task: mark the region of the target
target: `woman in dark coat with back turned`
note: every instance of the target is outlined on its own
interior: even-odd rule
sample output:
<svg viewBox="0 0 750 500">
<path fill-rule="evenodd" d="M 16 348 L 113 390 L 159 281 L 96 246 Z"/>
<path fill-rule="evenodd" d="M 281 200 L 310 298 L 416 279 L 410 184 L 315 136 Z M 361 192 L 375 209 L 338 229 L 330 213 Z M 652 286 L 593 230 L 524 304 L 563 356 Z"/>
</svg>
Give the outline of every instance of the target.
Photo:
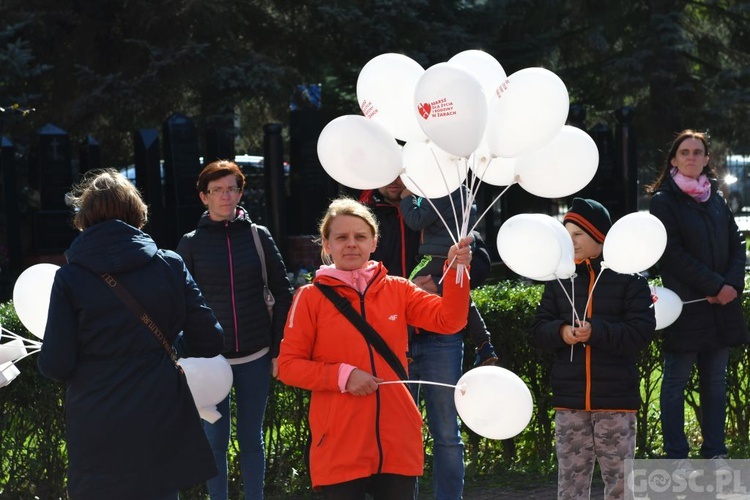
<svg viewBox="0 0 750 500">
<path fill-rule="evenodd" d="M 745 331 L 740 296 L 744 288 L 745 248 L 744 240 L 724 199 L 718 192 L 713 170 L 709 167 L 708 142 L 704 134 L 687 129 L 678 135 L 671 145 L 662 174 L 650 188 L 653 195 L 649 211 L 662 221 L 667 231 L 667 246 L 659 264 L 664 286 L 676 293 L 685 304 L 678 319 L 664 331 L 665 364 L 661 392 L 661 419 L 664 438 L 664 450 L 668 459 L 685 460 L 689 455 L 689 447 L 684 430 L 684 408 L 685 392 L 692 368 L 697 363 L 702 414 L 701 425 L 702 436 L 701 455 L 705 458 L 715 458 L 717 469 L 727 470 L 722 458 L 728 453 L 725 443 L 726 391 L 726 371 L 729 354 L 728 347 L 743 342 Z M 682 462 L 677 468 L 690 474 L 690 463 Z"/>
<path fill-rule="evenodd" d="M 114 170 L 94 172 L 84 181 L 74 202 L 78 209 L 73 224 L 82 231 L 66 253 L 68 263 L 57 271 L 53 283 L 47 325 L 38 364 L 44 376 L 66 383 L 66 432 L 69 463 L 68 489 L 71 499 L 177 499 L 179 490 L 205 480 L 218 473 L 189 388 L 162 343 L 105 283 L 100 274 L 110 273 L 143 307 L 171 344 L 182 330 L 180 344 L 186 356 L 216 357 L 222 350 L 222 330 L 180 257 L 173 252 L 158 249 L 152 238 L 140 230 L 147 220 L 147 209 L 134 185 Z"/>
</svg>

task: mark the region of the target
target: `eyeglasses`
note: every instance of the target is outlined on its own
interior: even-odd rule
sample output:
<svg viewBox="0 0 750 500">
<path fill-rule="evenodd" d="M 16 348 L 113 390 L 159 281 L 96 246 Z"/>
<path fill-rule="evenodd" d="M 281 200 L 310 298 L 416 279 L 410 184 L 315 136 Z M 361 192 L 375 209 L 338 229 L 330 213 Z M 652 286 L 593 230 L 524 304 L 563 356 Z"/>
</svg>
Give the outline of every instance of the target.
<svg viewBox="0 0 750 500">
<path fill-rule="evenodd" d="M 233 187 L 227 188 L 215 187 L 217 188 L 207 189 L 206 191 L 208 195 L 217 196 L 222 196 L 226 194 L 233 195 L 241 192 L 241 189 L 238 187 Z"/>
</svg>

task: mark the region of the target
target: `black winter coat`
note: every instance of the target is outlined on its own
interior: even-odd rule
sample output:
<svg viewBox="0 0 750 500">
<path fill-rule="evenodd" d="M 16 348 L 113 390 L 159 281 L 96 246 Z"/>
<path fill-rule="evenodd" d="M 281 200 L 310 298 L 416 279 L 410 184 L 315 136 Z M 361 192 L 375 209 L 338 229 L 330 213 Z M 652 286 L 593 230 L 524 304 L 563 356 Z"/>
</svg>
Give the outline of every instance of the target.
<svg viewBox="0 0 750 500">
<path fill-rule="evenodd" d="M 674 291 L 683 302 L 715 296 L 725 284 L 732 285 L 740 295 L 744 289 L 745 262 L 746 258 L 745 241 L 726 202 L 713 185 L 710 199 L 703 203 L 699 203 L 679 189 L 672 179 L 668 179 L 654 195 L 650 203 L 650 212 L 663 223 L 667 231 L 667 246 L 659 264 L 664 287 Z M 721 348 L 741 343 L 745 338 L 745 326 L 740 297 L 725 306 L 709 304 L 706 300 L 685 304 L 678 319 L 664 330 L 664 350 L 672 352 L 696 352 Z"/>
<path fill-rule="evenodd" d="M 105 272 L 112 274 L 143 306 L 171 343 L 182 330 L 186 355 L 212 357 L 221 353 L 221 329 L 179 256 L 170 251 L 160 250 L 147 234 L 117 219 L 92 226 L 79 235 L 66 253 L 68 264 L 59 269 L 54 278 L 47 325 L 37 365 L 46 377 L 66 383 L 65 411 L 68 458 L 68 490 L 72 499 L 153 499 L 206 480 L 217 474 L 211 449 L 205 435 L 186 379 L 176 368 L 160 342 L 108 287 L 98 274 Z"/>
<path fill-rule="evenodd" d="M 197 229 L 184 235 L 175 250 L 181 256 L 222 326 L 224 331 L 224 354 L 227 358 L 246 356 L 269 346 L 272 359 L 277 357 L 285 323 L 292 299 L 292 289 L 282 257 L 267 228 L 263 226 L 257 226 L 265 257 L 269 287 L 275 298 L 272 324 L 264 301 L 261 263 L 255 244 L 251 228 L 252 222 L 244 209 L 238 207 L 236 218 L 231 221 L 212 221 L 206 211 L 199 221 Z"/>
<path fill-rule="evenodd" d="M 647 346 L 653 336 L 655 321 L 651 295 L 646 279 L 639 275 L 620 274 L 608 269 L 604 270 L 596 283 L 589 308 L 592 314 L 584 315 L 589 292 L 600 270 L 601 258 L 577 264 L 573 294 L 570 280 L 561 280 L 566 292 L 557 281 L 547 283 L 532 324 L 532 330 L 537 346 L 554 352 L 551 381 L 553 395 L 552 402 L 554 408 L 588 410 L 637 410 L 640 404 L 639 381 L 637 361 L 639 351 Z M 578 317 L 590 322 L 592 332 L 588 344 L 574 344 L 571 360 L 571 346 L 565 343 L 560 334 L 561 325 L 572 324 L 572 309 L 568 297 L 573 297 Z"/>
</svg>

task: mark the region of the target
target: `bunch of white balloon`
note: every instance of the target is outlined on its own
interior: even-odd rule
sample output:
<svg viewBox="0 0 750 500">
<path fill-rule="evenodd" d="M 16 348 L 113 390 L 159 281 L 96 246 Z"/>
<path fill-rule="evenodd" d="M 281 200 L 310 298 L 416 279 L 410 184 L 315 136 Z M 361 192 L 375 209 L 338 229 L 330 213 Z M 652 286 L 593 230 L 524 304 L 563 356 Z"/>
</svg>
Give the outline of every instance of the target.
<svg viewBox="0 0 750 500">
<path fill-rule="evenodd" d="M 374 57 L 360 71 L 356 86 L 361 115 L 345 115 L 332 120 L 321 132 L 318 143 L 318 154 L 325 171 L 338 182 L 354 189 L 374 189 L 389 184 L 399 175 L 409 190 L 429 200 L 446 196 L 465 184 L 469 194 L 460 207 L 454 207 L 455 227 L 451 228 L 448 221 L 442 221 L 455 241 L 469 233 L 468 212 L 482 183 L 509 187 L 515 183 L 536 196 L 555 198 L 573 194 L 587 185 L 595 175 L 599 158 L 597 146 L 587 132 L 565 125 L 569 108 L 569 97 L 564 82 L 551 71 L 537 67 L 522 69 L 508 76 L 494 56 L 479 50 L 466 50 L 426 69 L 404 54 L 386 53 Z M 405 144 L 399 150 L 396 139 Z M 498 201 L 504 190 L 487 208 Z"/>
</svg>

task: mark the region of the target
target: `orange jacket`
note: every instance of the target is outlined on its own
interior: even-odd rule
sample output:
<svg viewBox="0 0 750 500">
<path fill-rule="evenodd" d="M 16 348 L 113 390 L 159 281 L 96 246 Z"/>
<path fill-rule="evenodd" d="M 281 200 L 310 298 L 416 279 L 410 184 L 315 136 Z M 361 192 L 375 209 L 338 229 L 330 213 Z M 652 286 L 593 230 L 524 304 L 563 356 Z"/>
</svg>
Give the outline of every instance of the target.
<svg viewBox="0 0 750 500">
<path fill-rule="evenodd" d="M 279 378 L 283 383 L 312 391 L 309 412 L 312 441 L 310 465 L 313 488 L 344 482 L 380 473 L 386 473 L 417 476 L 423 473 L 422 423 L 421 416 L 407 387 L 403 384 L 385 384 L 371 395 L 359 396 L 339 392 L 338 371 L 341 364 L 346 363 L 386 380 L 399 380 L 397 376 L 384 359 L 367 343 L 362 335 L 314 285 L 307 285 L 297 291 L 288 317 L 278 360 Z M 413 325 L 434 332 L 455 333 L 465 326 L 468 314 L 469 298 L 468 281 L 461 287 L 455 284 L 456 271 L 450 270 L 446 276 L 443 297 L 427 293 L 403 278 L 387 275 L 381 263 L 364 295 L 333 277 L 320 276 L 314 281 L 333 286 L 339 294 L 349 299 L 355 309 L 374 327 L 406 367 L 407 325 Z"/>
</svg>

